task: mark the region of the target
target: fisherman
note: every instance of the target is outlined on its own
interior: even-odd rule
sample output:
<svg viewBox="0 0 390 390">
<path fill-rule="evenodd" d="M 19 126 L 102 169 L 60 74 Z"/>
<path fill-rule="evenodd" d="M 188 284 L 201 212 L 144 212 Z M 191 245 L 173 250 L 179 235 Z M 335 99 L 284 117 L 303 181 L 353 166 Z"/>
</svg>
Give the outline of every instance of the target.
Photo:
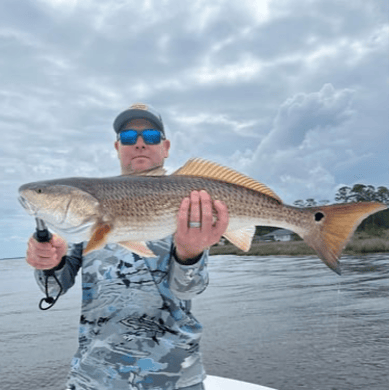
<svg viewBox="0 0 390 390">
<path fill-rule="evenodd" d="M 47 286 L 52 297 L 59 293 L 59 286 L 50 274 L 53 270 L 65 293 L 74 284 L 76 275 L 81 267 L 82 281 L 82 308 L 79 331 L 79 347 L 72 361 L 67 386 L 68 390 L 143 389 L 169 390 L 174 389 L 198 390 L 204 389 L 203 382 L 205 374 L 199 349 L 202 327 L 191 312 L 191 299 L 205 290 L 208 283 L 207 260 L 209 247 L 218 242 L 228 225 L 228 213 L 225 203 L 212 200 L 206 191 L 194 191 L 182 201 L 177 217 L 177 230 L 174 235 L 158 241 L 148 242 L 148 246 L 158 257 L 142 257 L 116 244 L 107 244 L 104 248 L 81 255 L 87 243 L 73 243 L 68 245 L 61 237 L 54 235 L 50 242 L 39 243 L 32 236 L 28 243 L 26 261 L 35 268 L 36 281 L 44 292 Z M 117 135 L 115 144 L 123 175 L 136 175 L 150 171 L 159 174 L 164 161 L 168 157 L 170 146 L 161 117 L 152 107 L 137 103 L 118 115 L 114 122 L 114 129 Z M 212 207 L 216 210 L 218 223 L 213 223 Z"/>
</svg>

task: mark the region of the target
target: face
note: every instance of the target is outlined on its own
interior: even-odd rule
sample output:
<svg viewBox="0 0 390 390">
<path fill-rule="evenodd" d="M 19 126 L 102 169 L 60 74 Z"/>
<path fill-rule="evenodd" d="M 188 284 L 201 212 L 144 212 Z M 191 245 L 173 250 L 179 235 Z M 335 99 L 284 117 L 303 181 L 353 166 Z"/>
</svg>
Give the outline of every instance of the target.
<svg viewBox="0 0 390 390">
<path fill-rule="evenodd" d="M 139 136 L 135 145 L 122 145 L 121 141 L 116 141 L 115 145 L 121 165 L 122 174 L 128 174 L 134 172 L 139 172 L 163 165 L 164 159 L 169 156 L 170 140 L 163 140 L 159 145 L 146 145 L 141 135 Z M 123 130 L 130 129 L 141 130 L 155 128 L 152 123 L 144 119 L 133 119 L 124 126 Z"/>
</svg>

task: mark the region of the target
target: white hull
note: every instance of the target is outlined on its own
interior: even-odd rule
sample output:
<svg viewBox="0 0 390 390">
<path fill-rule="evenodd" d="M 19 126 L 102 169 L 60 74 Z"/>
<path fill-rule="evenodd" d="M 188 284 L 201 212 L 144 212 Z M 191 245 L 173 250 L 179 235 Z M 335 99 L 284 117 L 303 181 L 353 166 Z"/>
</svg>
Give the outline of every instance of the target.
<svg viewBox="0 0 390 390">
<path fill-rule="evenodd" d="M 249 383 L 236 380 L 213 376 L 208 375 L 204 382 L 206 390 L 276 390 L 271 388 Z"/>
</svg>

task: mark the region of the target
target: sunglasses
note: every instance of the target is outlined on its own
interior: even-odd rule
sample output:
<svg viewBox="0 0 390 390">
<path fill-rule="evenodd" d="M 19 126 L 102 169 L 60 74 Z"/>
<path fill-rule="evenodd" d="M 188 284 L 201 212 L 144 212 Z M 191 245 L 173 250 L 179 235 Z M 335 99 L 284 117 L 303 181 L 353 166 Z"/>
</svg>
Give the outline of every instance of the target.
<svg viewBox="0 0 390 390">
<path fill-rule="evenodd" d="M 143 139 L 146 145 L 156 145 L 166 138 L 160 130 L 154 129 L 147 129 L 141 130 L 129 129 L 123 131 L 119 133 L 119 139 L 123 145 L 135 145 L 140 135 Z"/>
</svg>

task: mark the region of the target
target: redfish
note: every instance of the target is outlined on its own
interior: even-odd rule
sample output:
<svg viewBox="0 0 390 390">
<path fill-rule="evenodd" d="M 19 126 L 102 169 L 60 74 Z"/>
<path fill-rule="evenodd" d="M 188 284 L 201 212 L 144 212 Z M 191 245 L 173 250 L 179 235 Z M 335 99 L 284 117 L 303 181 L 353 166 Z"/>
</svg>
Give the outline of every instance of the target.
<svg viewBox="0 0 390 390">
<path fill-rule="evenodd" d="M 154 256 L 153 252 L 148 248 L 146 242 L 160 239 L 175 233 L 177 225 L 176 218 L 182 200 L 194 190 L 206 190 L 213 199 L 223 201 L 227 206 L 229 214 L 229 224 L 224 234 L 225 238 L 244 251 L 249 251 L 256 226 L 270 226 L 288 229 L 296 233 L 311 247 L 317 252 L 319 258 L 330 268 L 340 274 L 339 257 L 361 221 L 370 215 L 388 207 L 384 204 L 375 202 L 348 203 L 306 208 L 298 208 L 283 204 L 282 200 L 268 187 L 244 175 L 233 170 L 202 159 L 192 159 L 171 175 L 162 175 L 162 170 L 154 170 L 140 174 L 102 178 L 69 178 L 36 182 L 22 185 L 19 189 L 19 200 L 28 213 L 45 221 L 49 228 L 71 242 L 89 241 L 83 254 L 102 248 L 106 243 L 117 243 L 142 256 L 149 257 Z"/>
</svg>

